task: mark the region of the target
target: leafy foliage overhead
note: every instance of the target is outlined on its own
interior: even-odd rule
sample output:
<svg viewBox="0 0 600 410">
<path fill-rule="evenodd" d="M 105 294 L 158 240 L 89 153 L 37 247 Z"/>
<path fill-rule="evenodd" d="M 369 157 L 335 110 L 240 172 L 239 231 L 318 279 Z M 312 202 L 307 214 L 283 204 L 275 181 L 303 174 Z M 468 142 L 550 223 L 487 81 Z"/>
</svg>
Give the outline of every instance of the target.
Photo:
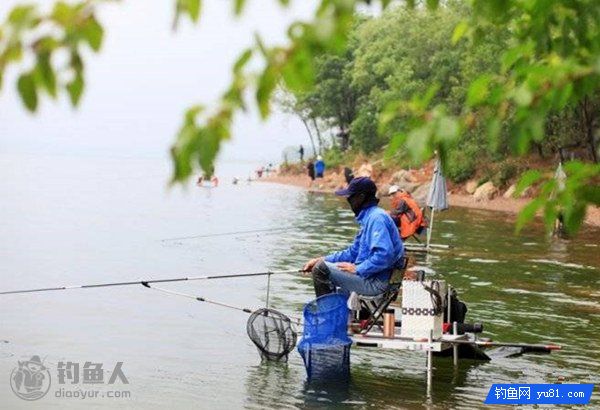
<svg viewBox="0 0 600 410">
<path fill-rule="evenodd" d="M 307 93 L 314 85 L 318 60 L 328 54 L 343 55 L 357 19 L 356 10 L 365 3 L 385 8 L 393 4 L 410 9 L 426 9 L 430 12 L 459 2 L 470 7 L 469 16 L 457 22 L 447 41 L 458 47 L 465 41 L 475 41 L 493 28 L 504 28 L 509 34 L 506 48 L 497 54 L 499 69 L 475 75 L 466 88 L 466 100 L 458 105 L 448 104 L 444 95 L 453 92 L 445 82 L 415 89 L 415 96 L 382 92 L 388 100 L 384 106 L 372 105 L 369 111 L 379 115 L 381 131 L 394 134 L 389 143 L 389 150 L 404 146 L 419 160 L 425 160 L 437 149 L 444 159 L 449 149 L 464 134 L 477 127 L 485 128 L 491 145 L 495 147 L 506 129 L 512 154 L 526 154 L 535 144 L 547 139 L 546 124 L 549 116 L 593 98 L 600 88 L 600 2 L 592 0 L 473 0 L 441 2 L 437 0 L 416 1 L 364 0 L 319 0 L 312 20 L 294 22 L 289 26 L 287 42 L 282 45 L 268 45 L 259 36 L 248 49 L 242 51 L 232 70 L 231 84 L 212 108 L 195 106 L 187 111 L 172 149 L 175 182 L 185 181 L 198 168 L 209 174 L 221 143 L 231 137 L 231 128 L 236 113 L 247 108 L 247 91 L 252 91 L 261 116 L 266 119 L 271 109 L 271 98 L 276 88 L 282 86 L 296 93 Z M 84 65 L 81 48 L 87 47 L 96 53 L 102 45 L 103 30 L 93 13 L 102 0 L 88 0 L 75 3 L 57 2 L 51 11 L 42 14 L 36 6 L 19 6 L 14 8 L 0 27 L 0 80 L 9 65 L 19 66 L 21 72 L 16 87 L 27 109 L 34 111 L 38 108 L 40 95 L 45 94 L 54 99 L 61 92 L 67 92 L 74 106 L 80 101 L 84 87 Z M 600 204 L 599 171 L 598 164 L 574 163 L 565 167 L 568 177 L 566 193 L 548 197 L 548 187 L 522 215 L 520 222 L 530 220 L 538 209 L 543 209 L 546 221 L 559 212 L 565 213 L 567 230 L 574 231 L 580 226 L 588 203 Z M 175 27 L 182 16 L 201 22 L 202 0 L 174 0 Z M 238 14 L 243 13 L 247 0 L 231 0 L 232 10 Z M 364 116 L 354 129 L 373 130 L 372 122 Z M 429 68 L 441 72 L 448 71 L 443 60 Z M 248 62 L 253 59 L 261 64 L 258 72 L 251 71 Z M 67 55 L 67 64 L 57 64 L 62 53 Z M 363 79 L 354 75 L 352 80 L 359 87 Z M 283 7 L 292 0 L 275 0 Z M 375 62 L 384 67 L 393 62 Z M 454 53 L 449 43 L 448 54 Z"/>
</svg>

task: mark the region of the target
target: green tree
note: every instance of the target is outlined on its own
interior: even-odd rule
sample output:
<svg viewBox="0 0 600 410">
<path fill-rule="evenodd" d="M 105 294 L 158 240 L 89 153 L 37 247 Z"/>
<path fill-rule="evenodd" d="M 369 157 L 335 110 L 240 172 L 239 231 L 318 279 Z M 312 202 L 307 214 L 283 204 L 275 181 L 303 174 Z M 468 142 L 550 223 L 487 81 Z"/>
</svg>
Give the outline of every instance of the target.
<svg viewBox="0 0 600 410">
<path fill-rule="evenodd" d="M 478 126 L 485 127 L 491 147 L 498 147 L 504 126 L 508 127 L 508 141 L 513 155 L 527 154 L 534 143 L 541 143 L 547 138 L 546 123 L 549 114 L 592 98 L 600 87 L 600 2 L 593 0 L 470 0 L 471 15 L 456 25 L 452 37 L 455 44 L 483 36 L 492 27 L 506 28 L 510 34 L 509 46 L 497 56 L 501 69 L 482 74 L 469 81 L 465 104 L 458 109 L 437 100 L 438 92 L 445 92 L 447 84 L 440 84 L 408 99 L 400 97 L 389 102 L 381 113 L 382 132 L 399 118 L 403 119 L 404 129 L 394 134 L 387 149 L 394 152 L 403 145 L 417 160 L 426 160 L 437 150 L 443 159 L 464 133 Z M 247 107 L 246 91 L 252 89 L 262 118 L 269 116 L 272 95 L 279 83 L 295 93 L 309 91 L 314 84 L 316 64 L 324 54 L 342 52 L 346 46 L 356 19 L 355 10 L 362 4 L 379 4 L 385 9 L 391 0 L 319 0 L 313 20 L 295 22 L 289 27 L 287 44 L 269 47 L 259 37 L 251 48 L 242 51 L 233 68 L 233 80 L 212 110 L 197 105 L 187 111 L 172 149 L 174 168 L 173 181 L 185 181 L 198 166 L 209 173 L 221 143 L 231 137 L 231 126 L 236 114 Z M 101 47 L 103 31 L 93 12 L 102 1 L 87 0 L 72 5 L 59 1 L 49 14 L 41 14 L 35 6 L 17 6 L 0 27 L 0 75 L 11 65 L 18 65 L 30 57 L 36 62 L 34 69 L 23 69 L 16 86 L 28 110 L 36 111 L 40 91 L 54 98 L 59 91 L 66 91 L 75 105 L 79 101 L 84 83 L 84 67 L 80 51 L 81 47 L 88 46 L 96 51 Z M 600 188 L 597 183 L 600 167 L 595 163 L 572 162 L 564 166 L 568 177 L 565 189 L 558 195 L 549 195 L 557 186 L 551 179 L 544 182 L 540 194 L 521 214 L 518 227 L 532 218 L 542 208 L 549 227 L 558 213 L 562 211 L 567 230 L 573 232 L 581 225 L 588 203 L 600 204 Z M 186 16 L 198 22 L 201 12 L 201 0 L 175 0 L 176 17 Z M 52 54 L 62 48 L 71 56 L 67 69 L 52 66 Z M 440 0 L 406 1 L 407 8 L 436 10 Z M 532 172 L 523 176 L 520 189 L 545 177 Z M 253 57 L 263 63 L 257 75 L 250 71 L 248 63 Z M 231 0 L 236 14 L 243 13 L 246 0 Z M 38 29 L 43 25 L 55 26 L 50 35 Z M 71 77 L 66 81 L 55 73 L 66 70 Z M 283 6 L 292 0 L 277 0 Z"/>
</svg>

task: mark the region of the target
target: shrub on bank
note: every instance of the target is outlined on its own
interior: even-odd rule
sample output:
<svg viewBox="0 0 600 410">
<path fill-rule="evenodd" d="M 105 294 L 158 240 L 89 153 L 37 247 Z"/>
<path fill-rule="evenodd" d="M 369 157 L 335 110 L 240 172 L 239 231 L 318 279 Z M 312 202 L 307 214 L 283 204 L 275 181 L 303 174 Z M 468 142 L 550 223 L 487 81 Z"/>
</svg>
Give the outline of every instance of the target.
<svg viewBox="0 0 600 410">
<path fill-rule="evenodd" d="M 475 156 L 471 149 L 464 150 L 454 150 L 449 153 L 445 171 L 448 178 L 455 183 L 461 183 L 466 181 L 474 175 L 476 168 Z"/>
</svg>

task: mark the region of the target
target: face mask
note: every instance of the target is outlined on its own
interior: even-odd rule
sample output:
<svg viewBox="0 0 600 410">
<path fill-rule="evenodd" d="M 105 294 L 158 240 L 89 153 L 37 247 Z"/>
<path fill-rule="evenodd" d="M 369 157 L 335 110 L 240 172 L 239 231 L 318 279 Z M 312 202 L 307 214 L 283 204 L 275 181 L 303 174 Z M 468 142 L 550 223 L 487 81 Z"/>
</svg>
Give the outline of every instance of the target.
<svg viewBox="0 0 600 410">
<path fill-rule="evenodd" d="M 358 215 L 362 209 L 365 197 L 366 196 L 362 193 L 358 194 L 356 194 L 349 197 L 348 198 L 347 200 L 355 216 L 359 216 Z"/>
</svg>

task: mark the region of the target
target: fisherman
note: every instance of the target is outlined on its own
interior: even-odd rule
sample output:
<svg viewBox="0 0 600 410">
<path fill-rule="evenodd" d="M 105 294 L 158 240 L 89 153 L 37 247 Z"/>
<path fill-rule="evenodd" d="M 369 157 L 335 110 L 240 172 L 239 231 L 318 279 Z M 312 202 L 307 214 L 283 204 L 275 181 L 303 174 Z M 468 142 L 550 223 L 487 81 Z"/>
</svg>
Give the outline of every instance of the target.
<svg viewBox="0 0 600 410">
<path fill-rule="evenodd" d="M 306 263 L 303 269 L 306 272 L 311 271 L 315 290 L 317 297 L 336 291 L 336 288 L 341 288 L 341 292 L 347 294 L 354 292 L 360 295 L 374 296 L 383 293 L 388 287 L 390 278 L 395 268 L 400 266 L 403 260 L 404 248 L 396 227 L 392 219 L 378 204 L 379 200 L 376 196 L 377 189 L 375 184 L 369 177 L 360 177 L 352 180 L 346 189 L 335 191 L 336 195 L 346 197 L 360 227 L 352 245 L 345 249 L 326 256 L 312 259 Z"/>
<path fill-rule="evenodd" d="M 426 225 L 423 216 L 423 212 L 417 203 L 409 193 L 396 185 L 391 185 L 387 194 L 391 197 L 391 206 L 390 215 L 396 224 L 402 239 L 403 241 L 416 233 L 420 234 L 422 230 Z"/>
<path fill-rule="evenodd" d="M 319 155 L 316 162 L 314 166 L 316 178 L 323 178 L 325 169 L 325 163 L 323 160 L 322 156 Z"/>
</svg>

